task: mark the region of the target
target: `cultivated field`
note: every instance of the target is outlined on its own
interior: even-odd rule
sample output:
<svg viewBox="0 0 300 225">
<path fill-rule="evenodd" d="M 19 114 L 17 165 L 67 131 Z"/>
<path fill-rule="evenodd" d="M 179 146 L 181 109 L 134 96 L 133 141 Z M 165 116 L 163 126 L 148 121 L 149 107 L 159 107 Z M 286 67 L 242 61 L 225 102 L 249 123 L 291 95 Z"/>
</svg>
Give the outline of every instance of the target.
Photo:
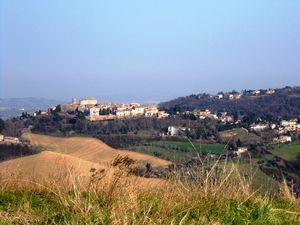
<svg viewBox="0 0 300 225">
<path fill-rule="evenodd" d="M 67 138 L 59 137 L 55 137 L 44 135 L 35 134 L 29 133 L 24 134 L 24 138 L 29 140 L 32 145 L 37 146 L 43 146 L 46 150 L 65 154 L 69 155 L 85 160 L 97 163 L 101 165 L 106 166 L 110 164 L 117 156 L 127 156 L 132 159 L 137 161 L 139 163 L 145 163 L 149 162 L 154 166 L 169 166 L 170 162 L 152 156 L 131 151 L 119 150 L 110 147 L 103 142 L 99 140 L 94 138 L 82 137 L 71 137 Z"/>
<path fill-rule="evenodd" d="M 246 129 L 240 128 L 236 128 L 229 130 L 220 132 L 220 135 L 223 141 L 236 140 L 240 139 L 243 143 L 258 143 L 262 141 L 261 137 L 260 137 L 253 133 L 248 132 Z"/>
<path fill-rule="evenodd" d="M 148 143 L 138 146 L 133 146 L 130 148 L 139 152 L 148 154 L 165 159 L 171 161 L 175 163 L 186 163 L 197 156 L 197 153 L 205 153 L 218 154 L 223 152 L 226 146 L 222 144 L 206 144 L 192 143 L 184 141 L 156 141 Z"/>
<path fill-rule="evenodd" d="M 271 153 L 277 156 L 289 161 L 296 160 L 297 156 L 300 155 L 300 144 L 298 143 L 291 143 L 289 144 L 285 144 L 273 145 L 270 151 L 271 151 Z"/>
<path fill-rule="evenodd" d="M 74 179 L 77 179 L 81 186 L 88 186 L 91 179 L 96 176 L 100 176 L 102 181 L 102 185 L 110 183 L 116 173 L 118 173 L 118 164 L 125 162 L 127 169 L 145 168 L 148 162 L 154 167 L 167 168 L 170 162 L 145 154 L 135 152 L 113 149 L 97 139 L 77 137 L 72 138 L 50 137 L 50 136 L 27 133 L 22 137 L 29 140 L 32 145 L 41 147 L 46 150 L 37 154 L 10 160 L 0 163 L 0 175 L 2 180 L 7 180 L 7 186 L 16 183 L 20 186 L 30 186 L 34 184 L 37 186 L 44 186 L 49 184 L 49 181 L 62 185 L 65 187 L 69 187 Z M 122 183 L 128 182 L 135 186 L 139 186 L 145 188 L 160 186 L 165 182 L 160 179 L 150 179 L 136 176 L 132 173 L 122 177 Z"/>
</svg>

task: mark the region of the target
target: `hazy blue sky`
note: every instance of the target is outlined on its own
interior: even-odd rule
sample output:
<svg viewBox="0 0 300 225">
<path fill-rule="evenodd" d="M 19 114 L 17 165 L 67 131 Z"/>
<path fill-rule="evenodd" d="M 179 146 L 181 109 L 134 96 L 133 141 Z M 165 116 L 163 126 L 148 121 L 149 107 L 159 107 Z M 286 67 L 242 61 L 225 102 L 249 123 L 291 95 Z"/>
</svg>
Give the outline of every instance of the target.
<svg viewBox="0 0 300 225">
<path fill-rule="evenodd" d="M 100 1 L 50 0 L 46 1 L 36 0 L 0 0 L 0 97 L 22 97 L 35 96 L 56 99 L 67 99 L 73 96 L 81 97 L 88 96 L 97 97 L 100 101 L 159 100 L 195 93 L 205 92 L 214 93 L 219 90 L 246 89 L 270 87 L 292 86 L 300 84 L 300 0 L 275 0 L 227 1 L 175 0 L 138 0 Z"/>
</svg>

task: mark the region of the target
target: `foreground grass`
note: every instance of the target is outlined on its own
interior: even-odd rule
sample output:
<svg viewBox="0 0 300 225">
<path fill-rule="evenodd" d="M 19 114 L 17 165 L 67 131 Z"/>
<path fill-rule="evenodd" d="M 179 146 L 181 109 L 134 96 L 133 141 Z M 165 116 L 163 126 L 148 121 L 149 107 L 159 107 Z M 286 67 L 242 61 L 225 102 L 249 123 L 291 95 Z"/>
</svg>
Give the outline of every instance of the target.
<svg viewBox="0 0 300 225">
<path fill-rule="evenodd" d="M 280 198 L 271 200 L 262 198 L 244 199 L 239 199 L 211 197 L 200 197 L 192 193 L 187 196 L 173 196 L 173 199 L 167 199 L 162 193 L 141 194 L 134 196 L 128 196 L 127 198 L 115 199 L 109 204 L 107 197 L 103 194 L 93 195 L 84 192 L 80 194 L 79 199 L 72 193 L 67 193 L 63 196 L 66 201 L 62 201 L 62 198 L 52 193 L 41 191 L 26 191 L 22 192 L 0 192 L 0 218 L 1 224 L 300 224 L 300 205 L 298 201 L 292 203 L 286 200 Z"/>
<path fill-rule="evenodd" d="M 126 182 L 126 177 L 131 176 L 127 172 L 130 162 L 119 158 L 117 162 L 113 162 L 114 168 L 114 174 L 108 182 L 103 179 L 102 172 L 96 173 L 86 187 L 79 180 L 73 179 L 72 183 L 64 183 L 64 179 L 59 183 L 48 182 L 42 185 L 37 183 L 39 181 L 32 182 L 28 185 L 21 185 L 16 181 L 11 181 L 0 180 L 0 224 L 119 224 L 201 224 L 205 225 L 210 224 L 300 224 L 300 200 L 295 198 L 284 182 L 281 186 L 281 192 L 273 195 L 264 195 L 251 187 L 253 175 L 243 176 L 235 163 L 221 162 L 209 163 L 190 169 L 180 169 L 170 173 L 170 177 L 159 186 L 149 188 L 145 187 L 141 188 Z"/>
</svg>

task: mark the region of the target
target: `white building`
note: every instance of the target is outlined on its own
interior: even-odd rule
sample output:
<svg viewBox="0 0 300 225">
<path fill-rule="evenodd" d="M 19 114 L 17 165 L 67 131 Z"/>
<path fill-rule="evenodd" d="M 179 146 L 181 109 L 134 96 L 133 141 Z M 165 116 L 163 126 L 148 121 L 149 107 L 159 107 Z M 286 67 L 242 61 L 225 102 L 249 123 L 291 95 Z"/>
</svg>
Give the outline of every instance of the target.
<svg viewBox="0 0 300 225">
<path fill-rule="evenodd" d="M 248 148 L 246 147 L 239 147 L 235 153 L 238 157 L 239 156 L 247 152 L 248 152 Z"/>
<path fill-rule="evenodd" d="M 218 99 L 220 99 L 224 98 L 224 95 L 223 94 L 219 94 L 217 95 Z"/>
<path fill-rule="evenodd" d="M 290 136 L 281 136 L 278 138 L 274 138 L 273 142 L 278 143 L 283 143 L 292 142 L 292 137 Z"/>
<path fill-rule="evenodd" d="M 173 126 L 169 126 L 168 129 L 168 135 L 171 136 L 177 136 L 182 135 L 184 134 L 186 130 L 190 130 L 190 128 L 182 127 Z"/>
<path fill-rule="evenodd" d="M 124 117 L 130 117 L 131 115 L 131 110 L 117 110 L 116 112 L 116 116 L 121 118 Z"/>
<path fill-rule="evenodd" d="M 262 92 L 259 90 L 255 90 L 251 92 L 253 93 L 251 94 L 256 95 L 258 95 Z"/>
<path fill-rule="evenodd" d="M 265 130 L 269 128 L 269 125 L 267 124 L 254 124 L 250 126 L 250 129 L 256 131 L 261 131 Z"/>
<path fill-rule="evenodd" d="M 143 107 L 135 107 L 135 108 L 131 110 L 132 117 L 133 116 L 140 116 L 144 115 L 145 111 L 145 108 Z"/>
<path fill-rule="evenodd" d="M 158 116 L 158 113 L 159 111 L 156 107 L 154 108 L 145 109 L 145 117 L 154 117 Z"/>
<path fill-rule="evenodd" d="M 266 94 L 271 95 L 275 93 L 275 90 L 273 89 L 268 89 L 266 93 Z"/>
<path fill-rule="evenodd" d="M 98 116 L 100 113 L 100 108 L 94 107 L 93 107 L 89 109 L 90 113 L 91 118 L 93 116 Z"/>
<path fill-rule="evenodd" d="M 165 118 L 169 117 L 169 113 L 167 113 L 164 111 L 159 111 L 157 116 L 158 116 L 159 119 L 164 118 Z"/>
<path fill-rule="evenodd" d="M 286 121 L 288 120 L 282 120 L 281 122 L 281 126 L 286 127 L 293 127 L 297 125 L 297 124 L 296 120 L 292 120 Z"/>
<path fill-rule="evenodd" d="M 215 114 L 208 114 L 207 118 L 208 116 L 208 118 L 217 120 L 218 118 L 219 117 Z"/>
</svg>

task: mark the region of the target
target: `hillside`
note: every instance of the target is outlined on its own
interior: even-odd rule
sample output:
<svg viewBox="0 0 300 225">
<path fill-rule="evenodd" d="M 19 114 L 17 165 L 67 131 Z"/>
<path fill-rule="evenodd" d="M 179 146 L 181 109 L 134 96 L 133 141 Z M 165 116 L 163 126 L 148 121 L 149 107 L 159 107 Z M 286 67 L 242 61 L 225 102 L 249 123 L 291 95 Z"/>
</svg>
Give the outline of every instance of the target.
<svg viewBox="0 0 300 225">
<path fill-rule="evenodd" d="M 44 151 L 35 155 L 18 158 L 0 163 L 0 175 L 1 177 L 0 182 L 5 182 L 7 186 L 14 186 L 14 188 L 21 187 L 19 188 L 30 187 L 43 187 L 55 185 L 58 188 L 70 188 L 74 185 L 78 185 L 78 188 L 88 188 L 90 183 L 96 178 L 99 179 L 101 186 L 108 185 L 114 181 L 115 177 L 118 172 L 118 168 L 111 166 L 101 166 L 100 164 L 81 159 L 70 155 L 48 151 Z M 128 174 L 120 179 L 121 185 L 129 185 L 143 189 L 162 187 L 166 182 L 164 180 L 153 178 L 144 178 Z"/>
<path fill-rule="evenodd" d="M 41 146 L 50 151 L 61 153 L 69 155 L 85 160 L 101 164 L 101 165 L 106 166 L 112 162 L 118 155 L 122 156 L 126 156 L 143 164 L 150 163 L 154 166 L 162 166 L 164 167 L 170 164 L 170 162 L 148 155 L 130 151 L 120 150 L 115 149 L 110 147 L 98 139 L 85 137 L 72 137 L 66 138 L 35 134 L 29 133 L 23 134 L 23 138 L 28 139 L 32 145 L 37 146 Z"/>
<path fill-rule="evenodd" d="M 288 87 L 280 89 L 276 89 L 274 94 L 269 95 L 267 94 L 262 94 L 257 96 L 251 95 L 244 95 L 239 99 L 234 99 L 222 98 L 220 99 L 216 98 L 212 98 L 211 95 L 207 94 L 189 95 L 191 96 L 182 97 L 166 102 L 160 103 L 160 108 L 165 110 L 171 113 L 175 113 L 178 111 L 182 111 L 198 109 L 209 109 L 213 111 L 219 112 L 226 111 L 232 114 L 240 113 L 243 114 L 255 114 L 259 116 L 263 116 L 270 115 L 276 117 L 298 117 L 300 114 L 300 87 Z"/>
<path fill-rule="evenodd" d="M 243 178 L 238 168 L 233 164 L 220 164 L 217 168 L 201 167 L 191 170 L 191 177 L 183 175 L 178 171 L 173 178 L 166 181 L 130 176 L 120 176 L 111 173 L 111 181 L 99 183 L 97 176 L 88 176 L 90 166 L 98 166 L 93 163 L 59 153 L 45 151 L 36 155 L 4 162 L 0 164 L 0 224 L 171 224 L 299 224 L 300 220 L 299 215 L 300 203 L 298 199 L 294 198 L 284 185 L 279 184 L 282 188 L 280 192 L 270 195 L 260 195 L 261 183 L 254 191 L 250 187 L 252 183 L 251 167 L 244 168 L 250 176 Z M 81 185 L 83 180 L 78 178 L 89 178 L 86 186 Z M 268 191 L 272 190 L 273 186 L 268 186 Z"/>
<path fill-rule="evenodd" d="M 8 186 L 12 185 L 18 187 L 45 186 L 54 185 L 59 187 L 70 188 L 75 183 L 81 187 L 87 188 L 90 182 L 95 179 L 102 182 L 100 186 L 108 185 L 118 178 L 119 173 L 128 174 L 119 181 L 121 185 L 129 185 L 132 187 L 139 187 L 144 189 L 161 187 L 166 181 L 154 178 L 147 178 L 136 176 L 131 173 L 127 173 L 126 157 L 134 160 L 133 164 L 131 168 L 145 168 L 146 164 L 150 162 L 153 167 L 167 167 L 171 162 L 144 154 L 128 151 L 124 151 L 111 148 L 99 140 L 92 138 L 78 137 L 66 138 L 54 137 L 28 133 L 24 133 L 23 138 L 28 140 L 34 146 L 45 150 L 37 154 L 32 155 L 9 160 L 0 163 L 0 182 L 5 182 Z M 120 162 L 115 163 L 115 160 L 120 157 Z M 122 161 L 122 156 L 125 161 Z"/>
<path fill-rule="evenodd" d="M 1 176 L 7 176 L 4 174 L 18 174 L 18 176 L 25 180 L 36 179 L 41 180 L 49 178 L 51 176 L 58 178 L 64 179 L 67 175 L 71 173 L 75 176 L 80 177 L 86 177 L 91 175 L 90 170 L 92 168 L 98 169 L 102 169 L 99 164 L 88 161 L 64 154 L 48 151 L 44 151 L 40 153 L 35 155 L 23 157 L 7 161 L 0 163 Z"/>
</svg>

